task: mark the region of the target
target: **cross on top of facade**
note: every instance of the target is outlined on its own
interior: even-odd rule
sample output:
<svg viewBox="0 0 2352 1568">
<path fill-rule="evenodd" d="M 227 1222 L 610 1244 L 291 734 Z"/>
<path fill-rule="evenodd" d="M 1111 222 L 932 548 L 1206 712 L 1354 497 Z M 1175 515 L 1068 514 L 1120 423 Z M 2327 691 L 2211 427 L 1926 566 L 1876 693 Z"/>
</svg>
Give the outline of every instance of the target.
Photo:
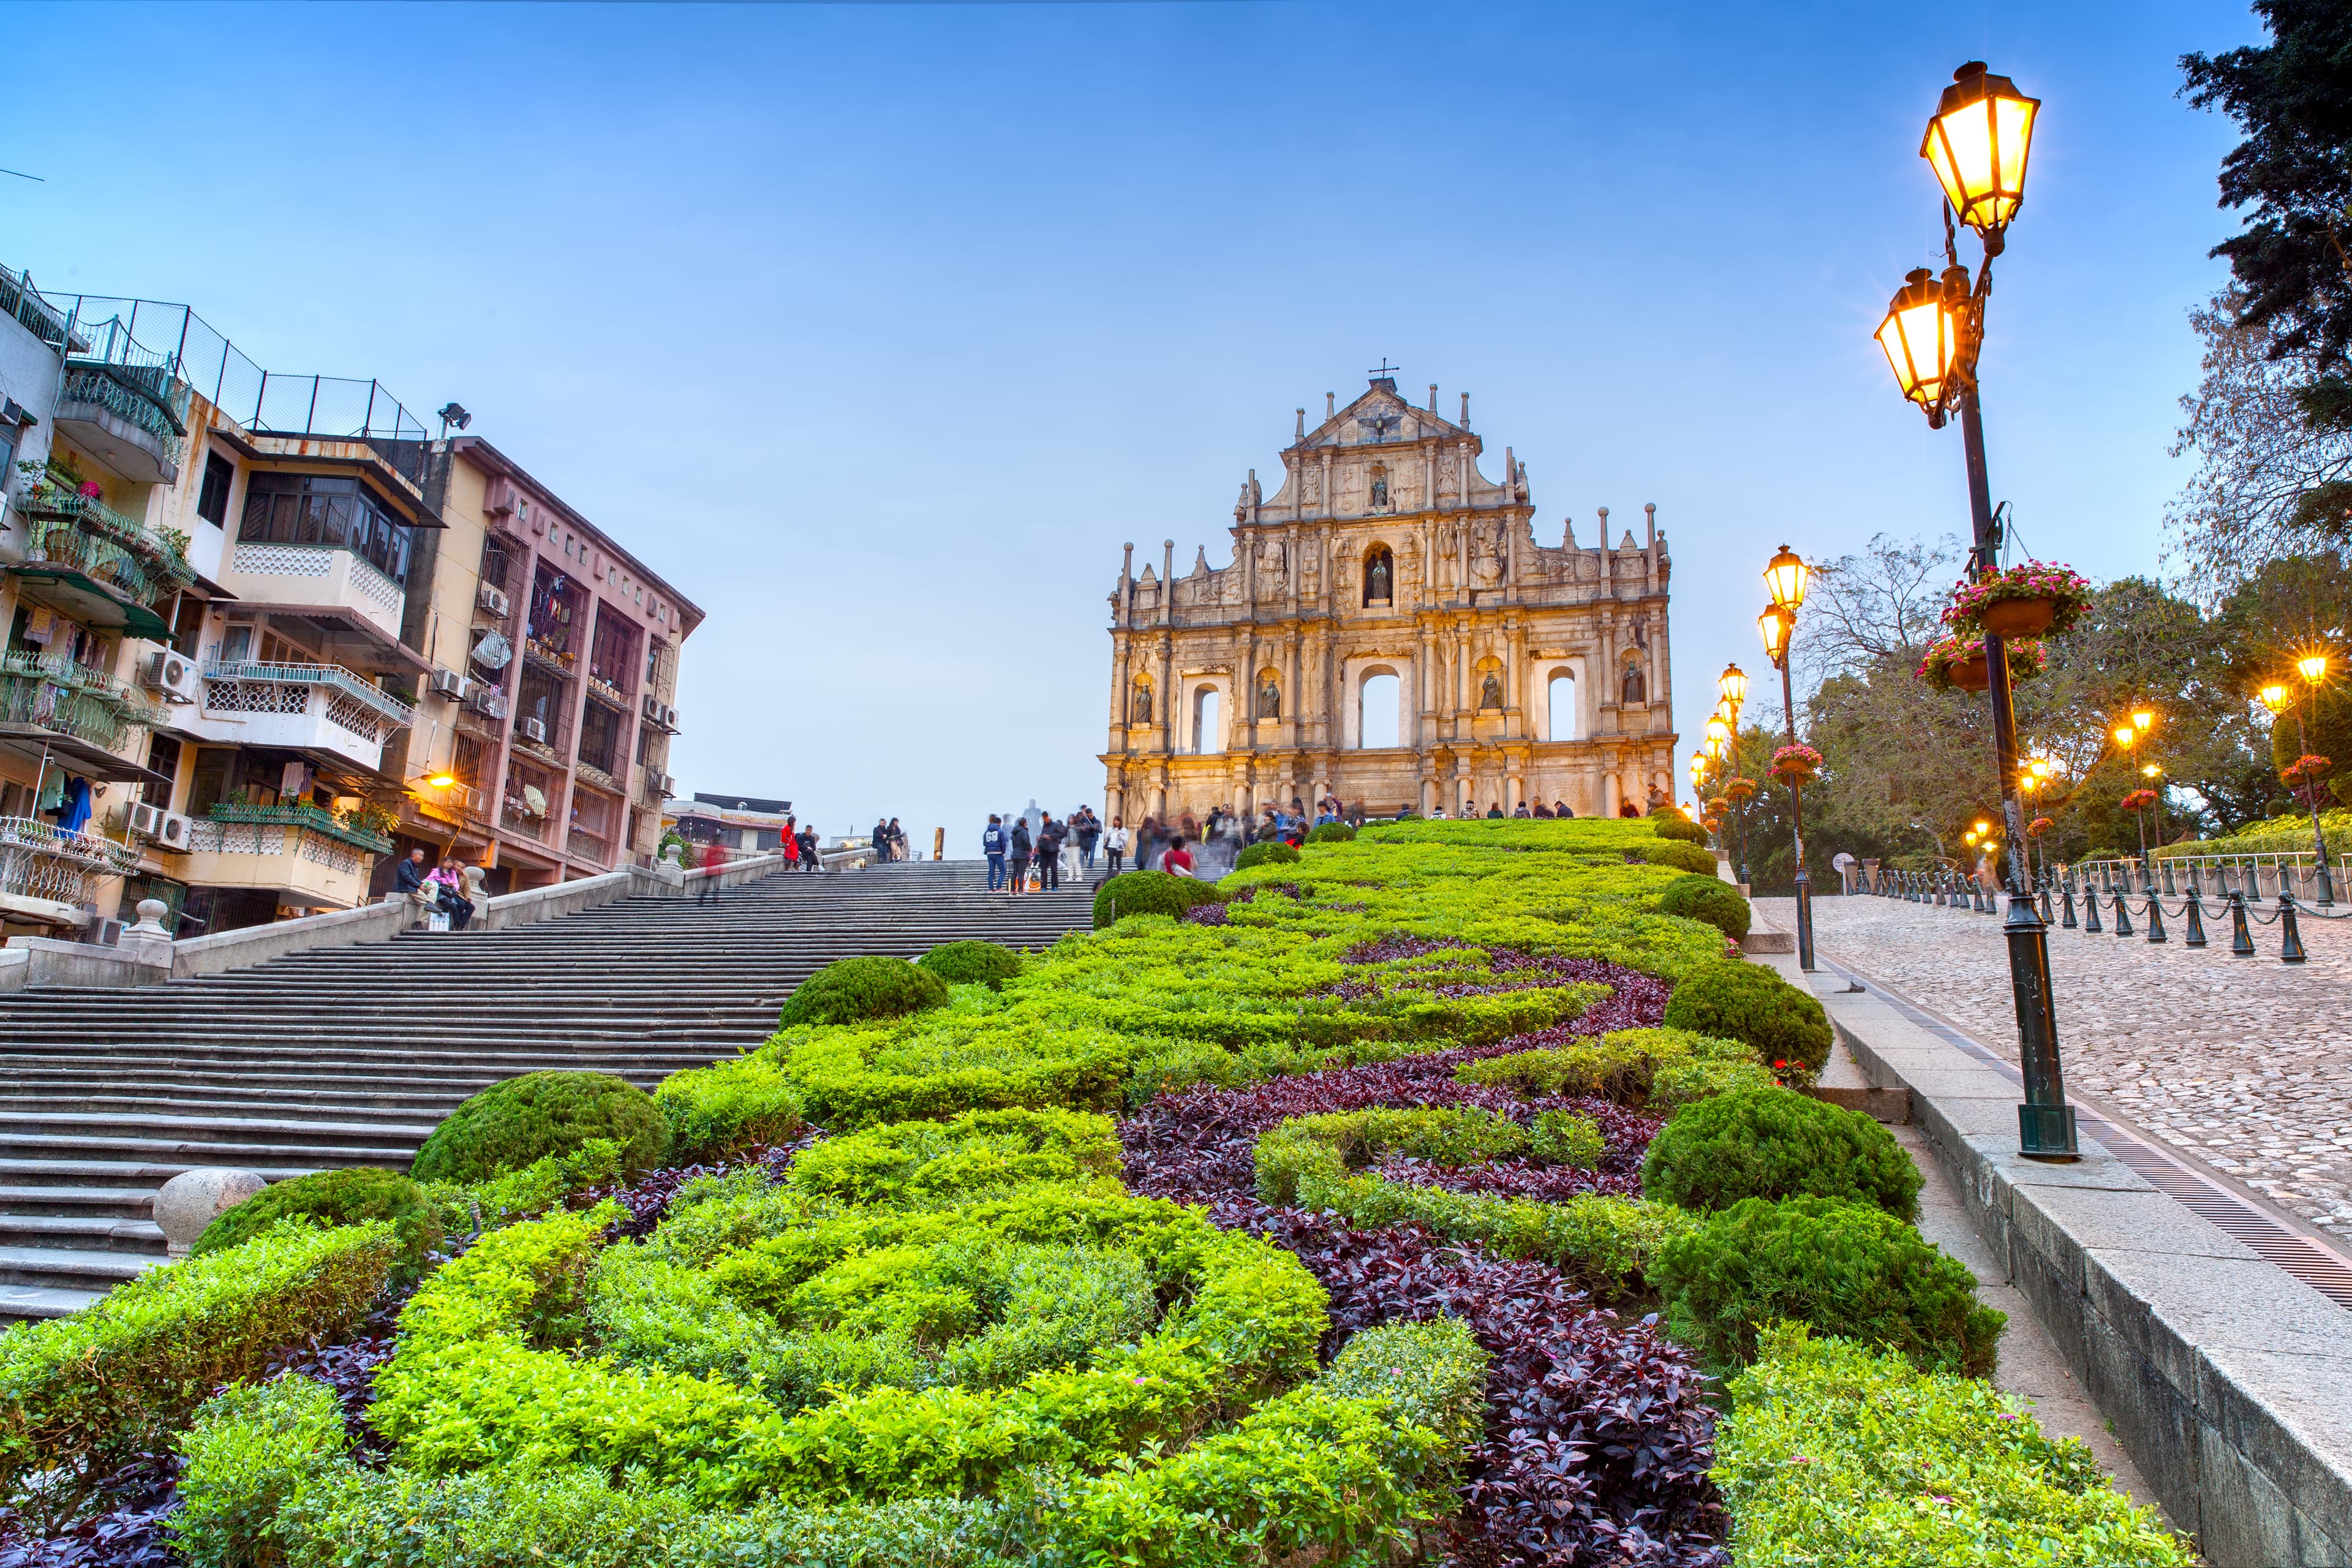
<svg viewBox="0 0 2352 1568">
<path fill-rule="evenodd" d="M 1391 376 L 1402 368 L 1386 363 L 1385 356 L 1382 365 L 1368 373 L 1370 377 L 1377 379 Z"/>
</svg>

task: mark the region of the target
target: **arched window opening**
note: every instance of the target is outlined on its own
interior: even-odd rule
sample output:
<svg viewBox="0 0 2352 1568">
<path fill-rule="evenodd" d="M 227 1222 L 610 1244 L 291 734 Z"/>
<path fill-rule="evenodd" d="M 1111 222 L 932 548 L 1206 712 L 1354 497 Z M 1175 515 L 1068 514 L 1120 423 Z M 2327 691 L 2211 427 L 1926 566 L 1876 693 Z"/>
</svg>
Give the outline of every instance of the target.
<svg viewBox="0 0 2352 1568">
<path fill-rule="evenodd" d="M 1366 558 L 1363 580 L 1363 605 L 1389 605 L 1393 600 L 1394 564 L 1391 552 L 1384 545 L 1373 549 Z"/>
<path fill-rule="evenodd" d="M 1576 683 L 1572 675 L 1566 670 L 1553 672 L 1549 683 L 1548 737 L 1553 741 L 1576 740 L 1578 724 Z"/>
<path fill-rule="evenodd" d="M 1391 748 L 1400 745 L 1400 679 L 1394 673 L 1383 671 L 1368 675 L 1360 684 L 1359 723 L 1360 746 L 1366 749 Z"/>
<path fill-rule="evenodd" d="M 1222 696 L 1215 686 L 1203 686 L 1196 692 L 1193 718 L 1193 753 L 1200 754 L 1220 752 L 1224 750 L 1222 728 Z"/>
</svg>

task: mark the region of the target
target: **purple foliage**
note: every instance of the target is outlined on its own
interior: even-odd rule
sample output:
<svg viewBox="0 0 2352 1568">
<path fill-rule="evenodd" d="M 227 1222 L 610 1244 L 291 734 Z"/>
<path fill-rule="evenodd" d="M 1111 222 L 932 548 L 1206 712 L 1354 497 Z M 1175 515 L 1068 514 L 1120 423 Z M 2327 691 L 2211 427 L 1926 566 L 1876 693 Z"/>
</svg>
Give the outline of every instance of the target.
<svg viewBox="0 0 2352 1568">
<path fill-rule="evenodd" d="M 781 1181 L 797 1153 L 823 1141 L 826 1134 L 821 1130 L 813 1130 L 795 1140 L 751 1152 L 740 1162 L 661 1168 L 648 1173 L 633 1184 L 591 1187 L 571 1200 L 573 1207 L 589 1207 L 604 1199 L 612 1199 L 627 1210 L 628 1217 L 607 1227 L 605 1244 L 648 1236 L 666 1216 L 680 1188 L 693 1180 L 724 1175 L 755 1163 L 766 1168 L 771 1181 Z"/>
<path fill-rule="evenodd" d="M 1231 922 L 1228 908 L 1223 903 L 1202 903 L 1187 910 L 1181 918 L 1185 922 L 1208 926 L 1223 926 Z"/>
<path fill-rule="evenodd" d="M 104 1488 L 110 1505 L 106 1510 L 75 1523 L 56 1536 L 44 1539 L 26 1535 L 13 1510 L 0 1509 L 0 1568 L 174 1568 L 184 1561 L 170 1547 L 164 1521 L 179 1506 L 177 1485 L 180 1463 L 175 1454 L 144 1455 L 116 1473 Z"/>
<path fill-rule="evenodd" d="M 1372 1173 L 1385 1179 L 1409 1184 L 1437 1187 L 1454 1192 L 1545 1202 L 1559 1202 L 1580 1194 L 1591 1194 L 1638 1198 L 1643 1191 L 1638 1170 L 1592 1172 L 1527 1159 L 1504 1159 L 1475 1166 L 1446 1167 L 1416 1157 L 1391 1156 L 1374 1163 Z"/>
</svg>

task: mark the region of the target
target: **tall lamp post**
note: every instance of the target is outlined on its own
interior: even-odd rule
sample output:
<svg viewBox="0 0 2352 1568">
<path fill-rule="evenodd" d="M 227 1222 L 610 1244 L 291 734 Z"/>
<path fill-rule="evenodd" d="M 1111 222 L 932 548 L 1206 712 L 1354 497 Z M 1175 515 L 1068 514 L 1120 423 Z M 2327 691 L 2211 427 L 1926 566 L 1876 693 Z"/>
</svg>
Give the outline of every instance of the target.
<svg viewBox="0 0 2352 1568">
<path fill-rule="evenodd" d="M 2305 715 L 2316 689 L 2326 677 L 2331 660 L 2326 652 L 2315 650 L 2297 658 L 2295 669 L 2304 678 L 2304 701 L 2295 709 L 2298 729 L 2298 758 L 2311 753 Z M 2314 775 L 2302 781 L 2312 819 L 2318 886 L 2318 902 L 2323 905 L 2333 903 L 2333 892 L 2317 798 L 2317 778 Z M 2263 687 L 2261 698 L 2275 717 L 2287 704 L 2287 690 L 2282 684 Z"/>
<path fill-rule="evenodd" d="M 1788 744 L 1798 745 L 1789 656 L 1798 613 L 1802 602 L 1808 573 L 1801 560 L 1784 543 L 1764 572 L 1772 602 L 1757 622 L 1768 654 L 1781 676 Z M 1810 889 L 1801 816 L 1801 782 L 1791 778 L 1793 856 L 1799 963 L 1801 970 L 1810 973 L 1815 968 Z"/>
<path fill-rule="evenodd" d="M 1990 500 L 1977 378 L 1992 259 L 2005 248 L 2005 230 L 2020 208 L 2038 100 L 2021 94 L 2012 82 L 1972 60 L 1957 69 L 1927 128 L 1920 152 L 1937 175 L 1946 201 L 1946 267 L 1940 278 L 1924 268 L 1910 273 L 1875 334 L 1906 396 L 1920 405 L 1936 429 L 1958 414 L 1973 521 L 1972 572 L 1981 578 L 1997 573 L 2000 537 Z M 2014 709 L 2003 638 L 1987 632 L 1984 640 L 1998 779 L 2007 825 L 2009 891 L 2005 924 L 2026 1098 L 2019 1111 L 2021 1153 L 2061 1162 L 2079 1159 L 2074 1111 L 2065 1100 L 2054 1016 L 2046 930 L 2028 895 Z M 1979 236 L 1983 257 L 1974 285 L 1957 251 L 1955 220 Z"/>
<path fill-rule="evenodd" d="M 1746 694 L 1748 682 L 1744 673 L 1735 662 L 1728 664 L 1719 679 L 1719 689 L 1731 727 L 1732 734 L 1728 777 L 1740 777 L 1738 742 L 1738 726 Z M 1744 896 L 1753 888 L 1745 849 L 1744 814 L 1745 798 L 1733 799 L 1738 859 L 1736 879 Z"/>
</svg>

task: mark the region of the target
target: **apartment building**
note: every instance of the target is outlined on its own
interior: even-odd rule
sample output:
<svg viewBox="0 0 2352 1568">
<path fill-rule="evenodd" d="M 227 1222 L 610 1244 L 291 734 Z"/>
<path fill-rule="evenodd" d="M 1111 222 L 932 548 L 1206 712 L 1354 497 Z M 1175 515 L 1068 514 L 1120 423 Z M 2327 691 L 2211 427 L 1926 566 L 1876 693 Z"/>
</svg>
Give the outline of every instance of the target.
<svg viewBox="0 0 2352 1568">
<path fill-rule="evenodd" d="M 184 305 L 40 293 L 0 273 L 0 432 L 10 444 L 0 513 L 0 932 L 103 937 L 109 919 L 142 896 L 163 900 L 184 935 L 354 905 L 388 887 L 395 857 L 415 844 L 489 867 L 493 889 L 533 886 L 652 858 L 674 710 L 677 649 L 700 613 L 479 439 L 436 437 L 380 383 L 264 372 Z M 571 632 L 588 664 L 561 693 L 526 689 L 545 714 L 524 723 L 513 700 L 527 646 L 569 651 Z M 544 616 L 487 579 L 537 580 L 543 559 L 577 566 L 551 571 Z M 515 531 L 510 494 L 562 523 L 553 537 Z M 615 692 L 633 723 L 613 724 Z"/>
</svg>

